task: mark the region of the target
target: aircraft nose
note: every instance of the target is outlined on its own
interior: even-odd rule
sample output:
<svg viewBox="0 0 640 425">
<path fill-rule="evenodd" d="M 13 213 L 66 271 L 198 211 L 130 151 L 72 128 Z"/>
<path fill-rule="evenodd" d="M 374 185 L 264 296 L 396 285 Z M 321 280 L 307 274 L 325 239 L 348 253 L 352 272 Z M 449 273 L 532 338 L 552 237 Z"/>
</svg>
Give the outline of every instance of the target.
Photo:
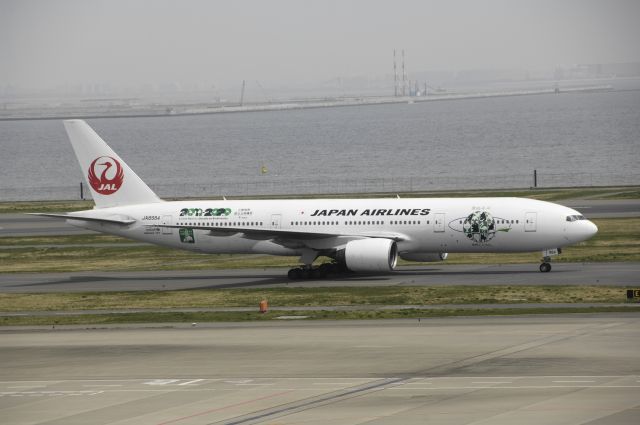
<svg viewBox="0 0 640 425">
<path fill-rule="evenodd" d="M 591 238 L 597 233 L 598 229 L 595 224 L 588 220 L 584 220 L 579 223 L 579 226 L 576 226 L 574 237 L 576 238 L 576 242 L 585 241 Z"/>
<path fill-rule="evenodd" d="M 587 230 L 588 238 L 590 238 L 596 235 L 598 231 L 598 227 L 592 222 L 591 221 L 587 221 L 588 227 L 587 225 Z"/>
</svg>

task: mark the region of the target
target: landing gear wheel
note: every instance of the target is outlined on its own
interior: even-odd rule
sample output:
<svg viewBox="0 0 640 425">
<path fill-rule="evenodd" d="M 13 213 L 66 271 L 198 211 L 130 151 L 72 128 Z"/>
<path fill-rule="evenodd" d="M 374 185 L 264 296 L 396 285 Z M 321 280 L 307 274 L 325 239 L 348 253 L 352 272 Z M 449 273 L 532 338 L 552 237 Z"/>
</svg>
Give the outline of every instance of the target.
<svg viewBox="0 0 640 425">
<path fill-rule="evenodd" d="M 546 262 L 545 262 L 540 265 L 540 272 L 546 273 L 551 271 L 551 264 Z"/>
<path fill-rule="evenodd" d="M 315 269 L 311 268 L 306 268 L 302 270 L 302 275 L 304 279 L 309 280 L 313 279 L 316 277 L 316 273 Z"/>
<path fill-rule="evenodd" d="M 323 279 L 327 277 L 331 272 L 331 264 L 326 263 L 322 263 L 316 270 L 316 276 L 321 279 Z"/>
<path fill-rule="evenodd" d="M 303 270 L 299 268 L 294 268 L 289 270 L 287 275 L 290 280 L 299 280 L 303 278 Z"/>
</svg>

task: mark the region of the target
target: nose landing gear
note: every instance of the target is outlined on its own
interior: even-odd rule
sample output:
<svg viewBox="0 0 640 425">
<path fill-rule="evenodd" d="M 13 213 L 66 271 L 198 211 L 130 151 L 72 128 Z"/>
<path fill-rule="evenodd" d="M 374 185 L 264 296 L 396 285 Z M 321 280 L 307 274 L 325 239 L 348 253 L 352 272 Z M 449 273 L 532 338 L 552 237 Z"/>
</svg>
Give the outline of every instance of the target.
<svg viewBox="0 0 640 425">
<path fill-rule="evenodd" d="M 540 272 L 546 273 L 551 271 L 552 268 L 550 263 L 551 261 L 551 257 L 554 256 L 561 254 L 561 248 L 557 248 L 555 249 L 549 249 L 542 251 L 543 257 L 541 261 L 542 261 L 539 268 Z"/>
<path fill-rule="evenodd" d="M 550 257 L 546 257 L 543 261 L 539 268 L 540 270 L 540 272 L 550 272 L 552 267 L 551 268 L 551 264 L 547 261 L 550 261 Z"/>
</svg>

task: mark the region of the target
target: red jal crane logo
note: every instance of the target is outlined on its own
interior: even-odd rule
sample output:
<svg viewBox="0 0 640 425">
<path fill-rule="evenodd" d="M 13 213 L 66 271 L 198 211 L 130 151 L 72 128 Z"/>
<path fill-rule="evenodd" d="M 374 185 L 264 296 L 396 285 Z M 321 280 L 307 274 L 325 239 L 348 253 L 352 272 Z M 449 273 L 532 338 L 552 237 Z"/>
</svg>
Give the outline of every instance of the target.
<svg viewBox="0 0 640 425">
<path fill-rule="evenodd" d="M 89 168 L 88 175 L 88 180 L 92 188 L 98 193 L 104 195 L 109 195 L 115 193 L 121 187 L 124 177 L 124 173 L 121 164 L 114 158 L 107 156 L 102 156 L 93 160 Z M 100 177 L 97 176 L 101 170 Z M 105 167 L 102 169 L 98 168 L 100 167 Z"/>
</svg>

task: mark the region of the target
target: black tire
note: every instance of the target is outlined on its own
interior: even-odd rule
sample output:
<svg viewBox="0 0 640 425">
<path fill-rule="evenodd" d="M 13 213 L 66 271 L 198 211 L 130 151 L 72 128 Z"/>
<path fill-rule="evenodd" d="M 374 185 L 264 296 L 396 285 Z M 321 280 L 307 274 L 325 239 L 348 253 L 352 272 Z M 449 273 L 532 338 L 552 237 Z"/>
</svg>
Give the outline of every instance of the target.
<svg viewBox="0 0 640 425">
<path fill-rule="evenodd" d="M 540 266 L 540 271 L 544 273 L 552 271 L 551 270 L 551 264 L 547 263 L 542 263 Z"/>
<path fill-rule="evenodd" d="M 328 263 L 322 263 L 316 270 L 316 275 L 318 278 L 323 279 L 327 277 L 328 275 L 332 273 L 332 265 Z"/>
<path fill-rule="evenodd" d="M 302 270 L 298 268 L 294 268 L 289 270 L 287 275 L 290 280 L 300 280 L 302 277 Z"/>
<path fill-rule="evenodd" d="M 315 279 L 317 275 L 316 270 L 316 269 L 309 268 L 304 270 L 303 271 L 303 275 L 304 279 L 311 280 Z"/>
</svg>

